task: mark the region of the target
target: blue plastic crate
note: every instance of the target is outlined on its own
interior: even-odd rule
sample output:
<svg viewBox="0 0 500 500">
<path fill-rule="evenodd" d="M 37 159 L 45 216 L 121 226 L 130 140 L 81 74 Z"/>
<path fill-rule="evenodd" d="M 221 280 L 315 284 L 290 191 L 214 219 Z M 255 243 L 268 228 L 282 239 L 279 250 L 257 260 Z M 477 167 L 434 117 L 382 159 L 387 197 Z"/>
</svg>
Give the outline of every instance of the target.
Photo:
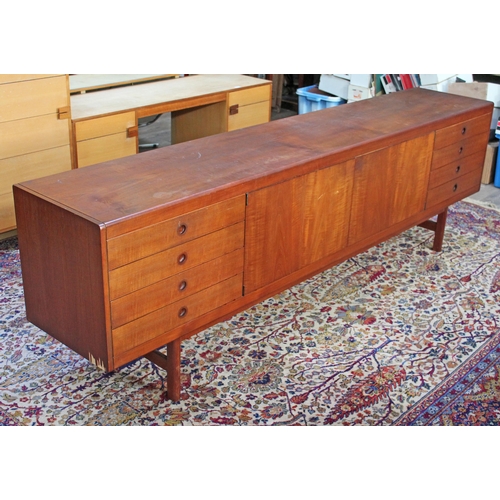
<svg viewBox="0 0 500 500">
<path fill-rule="evenodd" d="M 296 92 L 299 98 L 298 109 L 298 114 L 304 114 L 309 112 L 316 111 L 337 106 L 346 103 L 346 100 L 339 97 L 333 96 L 319 89 L 317 85 L 313 85 L 299 89 Z"/>
</svg>

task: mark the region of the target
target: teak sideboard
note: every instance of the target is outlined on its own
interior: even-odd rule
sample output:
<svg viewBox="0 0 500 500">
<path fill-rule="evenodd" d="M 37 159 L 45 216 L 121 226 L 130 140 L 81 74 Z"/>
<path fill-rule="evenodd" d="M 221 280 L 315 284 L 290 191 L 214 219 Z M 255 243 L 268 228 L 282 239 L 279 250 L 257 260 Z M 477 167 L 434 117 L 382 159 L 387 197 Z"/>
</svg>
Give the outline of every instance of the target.
<svg viewBox="0 0 500 500">
<path fill-rule="evenodd" d="M 144 355 L 167 370 L 168 395 L 173 401 L 180 398 L 180 365 L 182 340 L 413 226 L 421 225 L 435 231 L 433 249 L 441 250 L 448 206 L 479 190 L 493 103 L 429 90 L 413 89 L 192 141 L 15 185 L 14 191 L 20 253 L 28 320 L 106 371 L 112 371 Z M 158 350 L 166 345 L 166 354 Z"/>
</svg>

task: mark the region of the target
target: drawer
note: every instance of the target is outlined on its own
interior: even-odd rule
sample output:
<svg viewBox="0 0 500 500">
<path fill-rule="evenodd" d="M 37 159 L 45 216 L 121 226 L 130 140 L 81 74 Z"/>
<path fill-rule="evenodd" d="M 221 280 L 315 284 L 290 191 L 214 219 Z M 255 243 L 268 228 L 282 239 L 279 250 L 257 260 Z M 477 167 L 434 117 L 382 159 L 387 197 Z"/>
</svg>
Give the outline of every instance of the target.
<svg viewBox="0 0 500 500">
<path fill-rule="evenodd" d="M 66 145 L 70 144 L 69 127 L 69 119 L 58 120 L 56 112 L 52 115 L 47 115 L 8 122 L 0 123 L 0 159 L 12 157 L 34 152 Z"/>
<path fill-rule="evenodd" d="M 440 168 L 452 162 L 460 161 L 467 156 L 481 151 L 484 157 L 488 141 L 488 134 L 478 135 L 473 136 L 437 150 L 434 150 L 432 160 L 431 169 L 435 169 Z"/>
<path fill-rule="evenodd" d="M 77 166 L 80 168 L 115 159 L 133 155 L 137 153 L 137 142 L 135 137 L 128 138 L 126 131 L 119 134 L 110 135 L 83 141 L 77 143 Z"/>
<path fill-rule="evenodd" d="M 199 266 L 178 274 L 130 294 L 123 296 L 112 302 L 111 309 L 112 328 L 115 328 L 163 307 L 171 303 L 176 302 L 235 275 L 243 273 L 243 249 L 239 249 Z"/>
<path fill-rule="evenodd" d="M 13 157 L 0 160 L 0 172 L 2 172 L 0 179 L 0 193 L 11 192 L 13 184 L 65 171 L 71 169 L 71 159 L 70 146 L 67 145 L 20 156 Z"/>
<path fill-rule="evenodd" d="M 36 80 L 58 76 L 64 76 L 66 75 L 50 74 L 0 74 L 0 84 L 18 82 L 30 80 Z"/>
<path fill-rule="evenodd" d="M 243 220 L 245 215 L 245 196 L 240 196 L 188 213 L 184 215 L 113 238 L 108 241 L 108 269 L 113 269 L 186 242 L 226 227 Z"/>
<path fill-rule="evenodd" d="M 16 228 L 16 224 L 13 195 L 11 191 L 10 193 L 0 193 L 0 233 L 3 232 Z"/>
<path fill-rule="evenodd" d="M 80 141 L 116 134 L 127 132 L 127 129 L 135 126 L 135 112 L 128 112 L 109 116 L 75 122 L 75 137 L 77 142 Z"/>
<path fill-rule="evenodd" d="M 47 78 L 0 85 L 0 122 L 23 119 L 42 115 L 57 114 L 58 110 L 69 106 L 69 101 L 67 87 L 67 81 L 65 75 L 52 78 Z"/>
<path fill-rule="evenodd" d="M 484 133 L 488 131 L 490 127 L 491 118 L 489 114 L 488 114 L 442 129 L 436 131 L 434 148 L 439 149 L 473 136 L 475 135 Z"/>
<path fill-rule="evenodd" d="M 110 295 L 111 300 L 135 291 L 152 284 L 175 275 L 243 247 L 244 241 L 244 223 L 240 222 L 234 225 L 177 246 L 113 270 L 109 272 Z"/>
<path fill-rule="evenodd" d="M 228 106 L 238 105 L 241 107 L 260 102 L 265 101 L 270 102 L 271 92 L 271 85 L 262 85 L 242 90 L 234 91 L 230 92 L 228 96 Z"/>
<path fill-rule="evenodd" d="M 439 186 L 429 190 L 427 198 L 426 209 L 446 201 L 450 204 L 463 198 L 463 193 L 476 186 L 478 191 L 479 189 L 481 180 L 482 168 L 479 168 L 474 171 L 453 180 L 447 182 Z"/>
<path fill-rule="evenodd" d="M 237 113 L 228 115 L 228 131 L 236 130 L 268 122 L 270 119 L 270 102 L 268 101 L 261 102 L 245 106 L 239 106 Z"/>
<path fill-rule="evenodd" d="M 183 300 L 178 301 L 131 322 L 112 330 L 112 338 L 114 355 L 128 351 L 204 314 L 224 305 L 242 296 L 242 275 L 240 274 L 190 296 Z"/>
<path fill-rule="evenodd" d="M 432 170 L 431 173 L 429 183 L 429 188 L 433 188 L 450 181 L 454 180 L 483 166 L 484 160 L 484 153 L 480 151 L 459 160 L 448 164 L 437 169 Z"/>
</svg>

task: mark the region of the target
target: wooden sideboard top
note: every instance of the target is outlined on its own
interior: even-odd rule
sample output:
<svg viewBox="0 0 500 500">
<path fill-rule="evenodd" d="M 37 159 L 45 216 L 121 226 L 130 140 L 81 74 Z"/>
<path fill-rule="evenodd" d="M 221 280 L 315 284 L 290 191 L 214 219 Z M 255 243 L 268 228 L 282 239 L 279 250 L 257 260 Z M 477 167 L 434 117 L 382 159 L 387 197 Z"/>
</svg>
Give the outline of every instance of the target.
<svg viewBox="0 0 500 500">
<path fill-rule="evenodd" d="M 253 87 L 270 83 L 270 81 L 244 75 L 195 75 L 179 78 L 157 81 L 130 86 L 120 87 L 83 94 L 76 94 L 71 96 L 71 112 L 73 121 L 103 116 L 115 113 L 139 109 L 171 102 L 176 103 L 176 109 L 182 109 L 182 101 L 186 101 L 192 107 L 192 100 L 201 96 L 207 96 L 214 95 L 215 102 L 224 100 L 225 93 L 229 91 Z M 222 93 L 220 97 L 216 96 Z"/>
<path fill-rule="evenodd" d="M 110 226 L 131 217 L 162 210 L 162 217 L 172 216 L 278 182 L 320 168 L 330 166 L 363 153 L 402 142 L 414 135 L 417 128 L 422 135 L 455 122 L 458 114 L 467 120 L 491 112 L 492 102 L 422 89 L 413 89 L 271 122 L 241 130 L 212 136 L 22 183 L 23 187 L 38 193 L 46 198 L 102 225 Z"/>
</svg>

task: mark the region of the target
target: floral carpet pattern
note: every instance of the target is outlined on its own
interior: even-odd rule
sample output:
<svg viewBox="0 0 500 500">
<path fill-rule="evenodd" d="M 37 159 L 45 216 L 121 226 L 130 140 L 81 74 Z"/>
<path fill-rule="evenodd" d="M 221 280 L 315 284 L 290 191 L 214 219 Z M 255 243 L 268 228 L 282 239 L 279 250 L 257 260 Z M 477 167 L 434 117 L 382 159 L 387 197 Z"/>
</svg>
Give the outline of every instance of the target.
<svg viewBox="0 0 500 500">
<path fill-rule="evenodd" d="M 16 238 L 0 242 L 0 425 L 13 426 L 46 425 L 263 425 L 345 425 L 383 426 L 406 425 L 497 425 L 500 421 L 500 212 L 464 201 L 450 207 L 443 251 L 438 253 L 431 251 L 432 233 L 422 228 L 414 228 L 190 338 L 182 344 L 182 393 L 180 403 L 167 401 L 165 372 L 143 358 L 107 375 L 26 320 Z"/>
</svg>

